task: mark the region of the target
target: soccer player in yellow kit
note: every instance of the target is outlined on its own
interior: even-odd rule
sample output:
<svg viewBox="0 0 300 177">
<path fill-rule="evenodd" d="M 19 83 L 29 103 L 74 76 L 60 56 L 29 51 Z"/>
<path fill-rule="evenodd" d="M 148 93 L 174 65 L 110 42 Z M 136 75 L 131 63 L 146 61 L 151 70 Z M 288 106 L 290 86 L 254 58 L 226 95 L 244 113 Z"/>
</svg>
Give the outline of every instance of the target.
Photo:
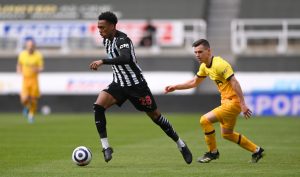
<svg viewBox="0 0 300 177">
<path fill-rule="evenodd" d="M 217 148 L 215 136 L 215 130 L 212 123 L 220 122 L 221 126 L 221 131 L 222 137 L 232 142 L 237 144 L 248 151 L 252 152 L 252 157 L 251 161 L 254 163 L 258 162 L 263 156 L 264 149 L 256 145 L 243 135 L 234 131 L 237 118 L 241 111 L 246 119 L 250 118 L 252 113 L 251 111 L 245 103 L 243 93 L 239 83 L 235 77 L 231 65 L 226 61 L 220 57 L 216 57 L 212 56 L 210 45 L 208 41 L 204 39 L 201 39 L 193 43 L 194 53 L 201 64 L 196 76 L 191 80 L 181 84 L 167 86 L 165 89 L 165 93 L 172 92 L 176 90 L 182 90 L 196 87 L 208 76 L 215 82 L 221 95 L 221 105 L 218 107 L 207 113 L 200 118 L 200 124 L 205 135 L 205 140 L 209 151 L 204 154 L 204 156 L 199 158 L 197 162 L 203 163 L 207 163 L 218 158 L 219 158 L 219 152 Z"/>
<path fill-rule="evenodd" d="M 34 117 L 37 107 L 38 98 L 40 97 L 39 85 L 38 78 L 38 74 L 42 71 L 44 67 L 42 54 L 38 51 L 36 49 L 35 43 L 33 39 L 27 39 L 25 45 L 25 50 L 20 53 L 18 57 L 17 70 L 17 72 L 22 74 L 23 81 L 22 84 L 22 89 L 20 95 L 21 104 L 24 106 L 23 113 L 26 118 L 27 118 L 29 123 L 33 123 L 34 121 Z"/>
</svg>

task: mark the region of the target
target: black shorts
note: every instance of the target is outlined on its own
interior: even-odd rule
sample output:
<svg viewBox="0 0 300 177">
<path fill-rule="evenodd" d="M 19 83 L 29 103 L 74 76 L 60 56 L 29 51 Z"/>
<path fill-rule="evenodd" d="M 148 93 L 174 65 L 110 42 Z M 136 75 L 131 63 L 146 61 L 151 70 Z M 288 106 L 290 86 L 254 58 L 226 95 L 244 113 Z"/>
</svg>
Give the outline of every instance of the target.
<svg viewBox="0 0 300 177">
<path fill-rule="evenodd" d="M 120 106 L 128 99 L 134 105 L 137 110 L 147 112 L 151 112 L 157 109 L 157 106 L 153 96 L 147 84 L 145 83 L 129 87 L 122 87 L 118 84 L 113 82 L 107 88 L 103 90 L 113 96 L 117 101 L 117 105 Z"/>
</svg>

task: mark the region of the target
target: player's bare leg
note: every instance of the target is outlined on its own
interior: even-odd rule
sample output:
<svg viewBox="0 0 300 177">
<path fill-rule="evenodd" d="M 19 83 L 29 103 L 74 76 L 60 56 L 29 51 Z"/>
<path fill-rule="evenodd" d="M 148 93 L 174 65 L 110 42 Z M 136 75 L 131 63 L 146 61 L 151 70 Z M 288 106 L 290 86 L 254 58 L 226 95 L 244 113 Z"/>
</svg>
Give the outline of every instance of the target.
<svg viewBox="0 0 300 177">
<path fill-rule="evenodd" d="M 157 110 L 155 110 L 151 112 L 147 112 L 147 115 L 158 125 L 159 125 L 162 130 L 176 143 L 186 163 L 189 164 L 192 162 L 192 154 L 189 149 L 185 142 L 179 138 L 179 137 L 173 128 L 170 122 L 156 109 Z"/>
<path fill-rule="evenodd" d="M 106 123 L 105 110 L 117 103 L 117 100 L 112 96 L 108 93 L 104 91 L 103 91 L 101 92 L 100 92 L 95 103 L 94 104 L 94 110 L 95 122 L 100 138 L 101 143 L 103 150 L 102 150 L 105 162 L 106 161 L 107 162 L 111 160 L 112 158 L 113 149 L 110 147 L 107 136 Z"/>
</svg>

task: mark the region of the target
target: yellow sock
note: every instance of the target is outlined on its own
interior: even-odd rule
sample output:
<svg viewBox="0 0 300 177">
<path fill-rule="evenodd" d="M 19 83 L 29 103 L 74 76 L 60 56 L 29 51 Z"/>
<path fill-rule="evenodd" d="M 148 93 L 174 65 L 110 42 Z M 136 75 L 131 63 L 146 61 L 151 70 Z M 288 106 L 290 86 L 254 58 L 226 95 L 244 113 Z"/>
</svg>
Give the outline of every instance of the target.
<svg viewBox="0 0 300 177">
<path fill-rule="evenodd" d="M 29 114 L 33 116 L 34 116 L 37 108 L 37 100 L 31 100 L 31 103 L 29 109 Z"/>
<path fill-rule="evenodd" d="M 233 134 L 222 134 L 222 137 L 228 140 L 238 144 L 238 145 L 247 150 L 254 153 L 256 151 L 257 145 L 256 145 L 252 142 L 246 137 L 236 132 L 231 133 Z"/>
<path fill-rule="evenodd" d="M 205 135 L 205 141 L 208 147 L 208 149 L 210 152 L 218 150 L 217 149 L 217 148 L 215 136 L 215 130 L 212 124 L 212 123 L 209 122 L 205 116 L 202 116 L 200 119 L 200 124 Z"/>
</svg>

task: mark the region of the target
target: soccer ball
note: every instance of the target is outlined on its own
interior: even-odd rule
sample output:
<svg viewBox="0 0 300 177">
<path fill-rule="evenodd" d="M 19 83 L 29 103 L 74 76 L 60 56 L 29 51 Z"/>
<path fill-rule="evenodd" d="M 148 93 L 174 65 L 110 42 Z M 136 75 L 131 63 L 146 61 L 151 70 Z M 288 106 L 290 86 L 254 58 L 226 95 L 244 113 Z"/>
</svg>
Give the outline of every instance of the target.
<svg viewBox="0 0 300 177">
<path fill-rule="evenodd" d="M 91 162 L 92 158 L 92 154 L 91 152 L 87 147 L 83 146 L 78 146 L 80 147 L 75 148 L 72 154 L 72 159 L 75 164 L 79 166 L 85 166 L 89 164 Z"/>
</svg>

